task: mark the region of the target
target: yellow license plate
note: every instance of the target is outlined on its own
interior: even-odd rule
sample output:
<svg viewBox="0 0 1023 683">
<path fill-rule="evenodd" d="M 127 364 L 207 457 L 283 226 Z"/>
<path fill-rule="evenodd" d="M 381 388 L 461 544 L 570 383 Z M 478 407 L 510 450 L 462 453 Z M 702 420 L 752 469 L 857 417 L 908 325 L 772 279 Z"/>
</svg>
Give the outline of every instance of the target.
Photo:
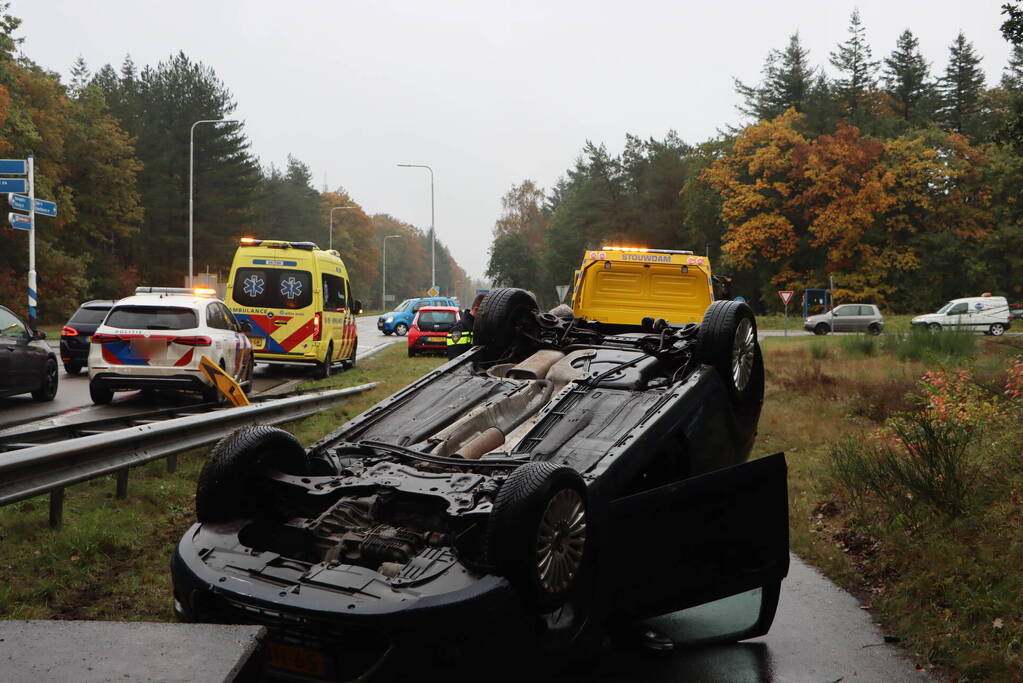
<svg viewBox="0 0 1023 683">
<path fill-rule="evenodd" d="M 447 338 L 443 337 L 427 337 L 426 341 L 429 342 L 445 342 Z"/>
<path fill-rule="evenodd" d="M 269 641 L 268 645 L 269 651 L 269 666 L 283 670 L 324 678 L 327 673 L 327 658 L 321 653 L 307 648 Z"/>
<path fill-rule="evenodd" d="M 250 342 L 251 342 L 254 349 L 262 349 L 265 344 L 265 337 L 249 337 Z"/>
</svg>

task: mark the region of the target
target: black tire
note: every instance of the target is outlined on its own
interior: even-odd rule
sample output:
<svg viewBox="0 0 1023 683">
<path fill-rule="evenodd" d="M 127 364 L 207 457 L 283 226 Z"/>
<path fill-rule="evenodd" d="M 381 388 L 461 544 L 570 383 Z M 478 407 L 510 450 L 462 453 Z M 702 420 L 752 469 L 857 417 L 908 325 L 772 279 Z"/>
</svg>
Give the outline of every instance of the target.
<svg viewBox="0 0 1023 683">
<path fill-rule="evenodd" d="M 316 378 L 323 379 L 330 377 L 332 368 L 332 359 L 333 353 L 332 342 L 328 344 L 328 347 L 324 360 L 316 365 Z"/>
<path fill-rule="evenodd" d="M 389 336 L 393 334 L 393 331 L 386 331 L 382 330 L 382 332 L 385 336 Z"/>
<path fill-rule="evenodd" d="M 41 379 L 39 389 L 31 392 L 33 399 L 38 402 L 48 402 L 53 400 L 56 395 L 59 385 L 59 376 L 56 359 L 48 358 L 45 363 L 43 375 Z"/>
<path fill-rule="evenodd" d="M 480 305 L 474 322 L 473 337 L 473 345 L 507 344 L 512 341 L 517 330 L 524 327 L 528 329 L 537 326 L 535 315 L 539 308 L 533 296 L 524 290 L 515 288 L 500 288 L 488 292 Z"/>
<path fill-rule="evenodd" d="M 349 357 L 345 362 L 346 369 L 349 370 L 356 368 L 357 359 L 358 339 L 356 338 L 353 343 L 352 351 Z"/>
<path fill-rule="evenodd" d="M 547 462 L 529 462 L 515 469 L 504 481 L 498 493 L 488 524 L 486 543 L 487 562 L 510 581 L 527 604 L 539 613 L 547 613 L 563 605 L 590 571 L 592 539 L 587 537 L 587 490 L 582 477 L 572 468 Z M 556 565 L 569 573 L 567 577 L 544 574 L 539 557 L 543 542 L 541 521 L 562 520 L 555 525 L 558 530 L 553 539 L 549 539 L 551 569 Z M 562 543 L 565 538 L 574 539 L 573 543 Z M 565 518 L 558 517 L 559 511 L 567 513 Z"/>
<path fill-rule="evenodd" d="M 880 325 L 875 323 L 870 325 L 867 330 L 869 334 L 876 336 L 880 335 L 882 331 Z"/>
<path fill-rule="evenodd" d="M 989 330 L 990 334 L 994 336 L 1002 336 L 1005 331 L 1005 326 L 1001 324 L 992 324 Z"/>
<path fill-rule="evenodd" d="M 747 304 L 730 300 L 715 301 L 706 311 L 698 332 L 698 357 L 700 361 L 715 368 L 727 387 L 732 398 L 737 401 L 742 401 L 751 393 L 754 383 L 754 370 L 758 345 L 756 323 L 753 312 Z"/>
<path fill-rule="evenodd" d="M 252 391 L 254 370 L 255 362 L 254 353 L 250 352 L 247 361 L 248 366 L 244 381 L 239 384 L 246 395 Z"/>
<path fill-rule="evenodd" d="M 64 370 L 68 375 L 75 376 L 79 374 L 83 368 L 82 364 L 78 362 L 69 361 L 63 363 Z"/>
<path fill-rule="evenodd" d="M 824 323 L 820 323 L 814 327 L 813 331 L 815 335 L 823 336 L 828 334 L 830 330 L 829 326 Z"/>
<path fill-rule="evenodd" d="M 94 404 L 99 405 L 108 405 L 112 400 L 114 391 L 103 387 L 100 387 L 90 382 L 89 389 L 90 397 Z"/>
<path fill-rule="evenodd" d="M 269 507 L 269 501 L 258 495 L 258 472 L 266 466 L 287 474 L 304 475 L 309 473 L 310 462 L 308 454 L 295 437 L 286 431 L 265 425 L 254 425 L 241 428 L 220 440 L 211 452 L 198 478 L 195 502 L 197 520 L 202 523 L 223 522 L 249 517 Z"/>
<path fill-rule="evenodd" d="M 408 325 L 404 323 L 397 323 L 394 329 L 394 333 L 398 336 L 406 336 L 408 331 Z"/>
<path fill-rule="evenodd" d="M 415 357 L 416 353 L 416 349 L 412 347 L 408 347 L 407 354 L 409 358 L 411 358 Z"/>
</svg>

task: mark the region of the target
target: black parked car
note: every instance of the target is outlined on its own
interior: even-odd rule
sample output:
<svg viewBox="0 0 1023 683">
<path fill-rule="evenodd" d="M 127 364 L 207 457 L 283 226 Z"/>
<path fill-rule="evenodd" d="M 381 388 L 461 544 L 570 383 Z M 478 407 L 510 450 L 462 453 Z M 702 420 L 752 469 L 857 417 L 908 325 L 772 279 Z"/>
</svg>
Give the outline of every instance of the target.
<svg viewBox="0 0 1023 683">
<path fill-rule="evenodd" d="M 45 332 L 33 330 L 18 316 L 6 307 L 0 306 L 0 398 L 30 392 L 36 401 L 51 401 L 55 397 L 58 387 L 58 374 L 56 357 L 45 342 Z"/>
<path fill-rule="evenodd" d="M 216 445 L 199 478 L 196 497 L 197 522 L 181 539 L 172 562 L 176 615 L 183 621 L 264 624 L 269 629 L 269 663 L 275 674 L 347 680 L 392 667 L 418 666 L 445 652 L 459 663 L 503 647 L 500 670 L 525 661 L 567 662 L 596 655 L 607 627 L 644 620 L 677 643 L 730 642 L 767 633 L 773 619 L 781 582 L 788 569 L 786 466 L 782 453 L 745 463 L 753 444 L 764 393 L 764 371 L 753 315 L 744 302 L 718 301 L 708 309 L 702 323 L 677 326 L 647 319 L 643 329 L 603 334 L 562 308 L 543 314 L 523 289 L 497 289 L 486 295 L 474 325 L 474 348 L 381 402 L 306 449 L 286 431 L 264 426 L 245 427 Z"/>
<path fill-rule="evenodd" d="M 115 302 L 114 300 L 94 300 L 83 303 L 64 326 L 61 333 L 60 345 L 61 357 L 66 373 L 76 376 L 83 368 L 87 367 L 91 336 L 103 321 Z"/>
</svg>

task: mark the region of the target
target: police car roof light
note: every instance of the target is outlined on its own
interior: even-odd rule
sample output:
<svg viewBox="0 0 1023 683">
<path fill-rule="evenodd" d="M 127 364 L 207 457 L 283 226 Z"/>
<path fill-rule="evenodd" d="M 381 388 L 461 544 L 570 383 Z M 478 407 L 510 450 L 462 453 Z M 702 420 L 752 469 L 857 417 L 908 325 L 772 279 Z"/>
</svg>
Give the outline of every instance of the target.
<svg viewBox="0 0 1023 683">
<path fill-rule="evenodd" d="M 216 294 L 216 290 L 209 288 L 197 288 L 171 287 L 162 287 L 140 286 L 135 288 L 135 294 L 178 294 L 211 296 Z"/>
</svg>

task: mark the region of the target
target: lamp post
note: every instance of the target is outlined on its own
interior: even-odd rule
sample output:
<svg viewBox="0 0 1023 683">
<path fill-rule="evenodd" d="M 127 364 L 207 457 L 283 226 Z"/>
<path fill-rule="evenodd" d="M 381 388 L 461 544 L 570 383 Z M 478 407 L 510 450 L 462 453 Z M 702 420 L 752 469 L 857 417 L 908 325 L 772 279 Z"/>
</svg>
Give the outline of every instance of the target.
<svg viewBox="0 0 1023 683">
<path fill-rule="evenodd" d="M 330 213 L 329 242 L 328 249 L 332 249 L 333 221 L 333 217 L 334 211 L 341 210 L 348 210 L 355 209 L 358 207 L 350 206 L 338 206 L 330 209 Z"/>
<path fill-rule="evenodd" d="M 398 233 L 397 235 L 388 235 L 383 238 L 382 259 L 382 293 L 381 308 L 386 312 L 386 244 L 388 239 L 404 237 Z"/>
<path fill-rule="evenodd" d="M 197 125 L 205 123 L 238 123 L 240 120 L 230 119 L 218 119 L 214 120 L 198 120 L 191 125 L 190 132 L 189 189 L 189 247 L 188 270 L 188 286 L 191 287 L 193 283 L 193 229 L 194 225 L 193 220 L 194 196 L 194 130 Z"/>
<path fill-rule="evenodd" d="M 430 226 L 431 242 L 431 288 L 436 288 L 435 255 L 435 238 L 434 215 L 434 173 L 430 166 L 423 164 L 417 164 L 399 163 L 398 166 L 403 167 L 424 168 L 428 170 L 430 174 L 431 187 L 431 222 Z"/>
</svg>

